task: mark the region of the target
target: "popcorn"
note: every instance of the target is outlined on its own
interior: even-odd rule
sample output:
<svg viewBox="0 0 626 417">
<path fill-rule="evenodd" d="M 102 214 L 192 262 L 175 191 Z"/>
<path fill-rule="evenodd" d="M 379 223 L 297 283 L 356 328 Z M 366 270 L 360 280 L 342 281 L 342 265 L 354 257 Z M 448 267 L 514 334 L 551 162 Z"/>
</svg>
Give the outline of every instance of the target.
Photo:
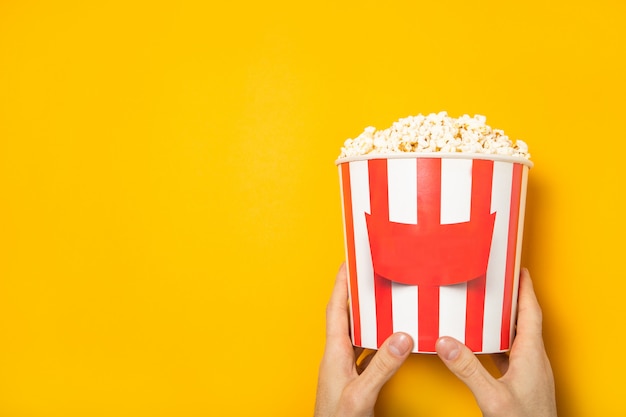
<svg viewBox="0 0 626 417">
<path fill-rule="evenodd" d="M 427 116 L 419 115 L 402 118 L 392 124 L 388 129 L 378 130 L 374 127 L 366 127 L 358 137 L 346 140 L 341 150 L 340 158 L 370 154 L 386 154 L 412 152 L 479 153 L 492 154 L 530 158 L 527 144 L 521 140 L 511 141 L 502 130 L 492 128 L 486 124 L 486 117 L 481 115 L 470 116 L 464 115 L 458 118 L 452 118 L 448 116 L 447 112 L 443 111 L 436 114 L 432 113 Z"/>
</svg>

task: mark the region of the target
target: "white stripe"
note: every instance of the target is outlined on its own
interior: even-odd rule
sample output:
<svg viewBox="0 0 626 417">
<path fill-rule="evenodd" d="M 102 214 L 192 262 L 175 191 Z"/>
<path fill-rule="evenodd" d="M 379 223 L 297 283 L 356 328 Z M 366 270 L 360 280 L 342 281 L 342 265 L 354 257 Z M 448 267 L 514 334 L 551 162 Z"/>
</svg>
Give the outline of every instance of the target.
<svg viewBox="0 0 626 417">
<path fill-rule="evenodd" d="M 451 336 L 464 343 L 465 339 L 466 311 L 467 289 L 467 282 L 453 285 L 445 285 L 440 287 L 440 295 L 439 336 Z"/>
<path fill-rule="evenodd" d="M 472 160 L 456 159 L 442 159 L 441 164 L 441 214 L 440 218 L 441 224 L 450 224 L 470 221 L 471 205 L 472 175 Z"/>
<path fill-rule="evenodd" d="M 403 284 L 392 282 L 391 288 L 392 296 L 393 332 L 401 331 L 410 334 L 415 343 L 414 351 L 417 351 L 418 331 L 418 322 L 417 301 L 418 297 L 417 290 L 417 286 Z"/>
<path fill-rule="evenodd" d="M 465 222 L 470 220 L 471 207 L 472 161 L 460 159 L 442 159 L 441 178 L 441 212 L 440 223 L 449 224 Z M 459 284 L 440 287 L 440 301 L 439 334 L 454 337 L 463 342 L 465 341 L 467 286 L 466 282 Z"/>
<path fill-rule="evenodd" d="M 513 293 L 512 308 L 510 328 L 510 341 L 512 345 L 514 335 L 514 329 L 517 307 L 519 284 L 519 274 L 520 270 L 524 223 L 528 175 L 529 169 L 527 166 L 523 166 L 522 171 L 519 218 L 517 228 L 517 242 L 514 274 Z"/>
<path fill-rule="evenodd" d="M 483 351 L 500 351 L 500 341 L 504 288 L 504 279 L 506 267 L 508 232 L 510 213 L 511 185 L 513 163 L 495 161 L 493 174 L 492 191 L 491 212 L 496 212 L 495 224 L 486 276 L 485 309 L 483 333 Z"/>
<path fill-rule="evenodd" d="M 417 224 L 417 167 L 416 160 L 412 159 L 390 159 L 387 163 L 389 206 L 389 220 L 394 222 L 410 224 Z"/>
<path fill-rule="evenodd" d="M 360 315 L 362 347 L 376 348 L 377 344 L 375 299 L 373 270 L 366 223 L 364 213 L 370 213 L 370 201 L 368 167 L 368 161 L 355 161 L 350 163 L 350 178 L 352 198 L 353 220 L 355 247 L 356 268 Z"/>
<path fill-rule="evenodd" d="M 347 263 L 349 261 L 348 254 L 348 240 L 346 224 L 346 217 L 344 195 L 343 179 L 342 170 L 342 165 L 339 165 L 338 168 L 339 173 L 340 195 L 343 224 L 345 253 L 345 258 Z M 353 310 L 351 307 L 349 310 L 350 324 L 350 333 L 354 342 L 354 323 Z M 351 285 L 350 268 L 346 268 L 346 271 L 348 279 L 348 294 L 351 294 Z"/>
<path fill-rule="evenodd" d="M 389 219 L 394 222 L 409 224 L 417 224 L 417 170 L 416 159 L 389 159 L 388 165 Z M 417 351 L 418 324 L 417 315 L 417 287 L 391 282 L 392 298 L 393 332 L 402 331 L 410 334 L 415 342 L 415 351 Z"/>
</svg>

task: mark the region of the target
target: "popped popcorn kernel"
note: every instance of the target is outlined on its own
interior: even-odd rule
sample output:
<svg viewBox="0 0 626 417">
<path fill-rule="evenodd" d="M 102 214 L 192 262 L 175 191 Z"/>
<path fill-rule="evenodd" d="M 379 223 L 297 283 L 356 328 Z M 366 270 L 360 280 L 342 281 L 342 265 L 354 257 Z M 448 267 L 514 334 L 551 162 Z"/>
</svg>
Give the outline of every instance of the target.
<svg viewBox="0 0 626 417">
<path fill-rule="evenodd" d="M 419 115 L 402 118 L 392 124 L 388 129 L 378 130 L 374 127 L 366 127 L 360 135 L 353 139 L 347 139 L 341 149 L 340 158 L 370 154 L 384 154 L 409 152 L 482 153 L 521 157 L 529 159 L 528 145 L 522 140 L 511 141 L 504 131 L 499 129 L 493 129 L 486 124 L 486 117 L 482 115 L 475 115 L 471 117 L 466 114 L 458 118 L 449 117 L 447 112 L 431 113 L 427 116 Z"/>
</svg>

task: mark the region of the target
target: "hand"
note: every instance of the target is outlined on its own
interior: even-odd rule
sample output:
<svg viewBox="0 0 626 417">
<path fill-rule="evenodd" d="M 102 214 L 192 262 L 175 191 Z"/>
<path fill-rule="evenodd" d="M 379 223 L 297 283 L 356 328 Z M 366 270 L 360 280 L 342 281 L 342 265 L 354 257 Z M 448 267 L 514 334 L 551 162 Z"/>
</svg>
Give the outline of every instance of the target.
<svg viewBox="0 0 626 417">
<path fill-rule="evenodd" d="M 493 356 L 496 365 L 502 374 L 501 378 L 495 379 L 482 365 L 471 351 L 465 345 L 450 337 L 442 337 L 437 341 L 436 348 L 438 355 L 452 372 L 469 387 L 485 417 L 557 417 L 553 374 L 544 346 L 542 336 L 542 313 L 534 292 L 531 279 L 527 270 L 523 268 L 520 279 L 519 309 L 517 324 L 517 333 L 509 355 L 501 354 Z"/>
<path fill-rule="evenodd" d="M 374 408 L 380 389 L 399 368 L 413 348 L 413 339 L 405 333 L 396 333 L 390 336 L 375 354 L 368 356 L 357 365 L 357 361 L 363 353 L 367 353 L 366 349 L 353 347 L 349 334 L 348 299 L 347 276 L 345 266 L 343 264 L 338 273 L 333 291 L 326 312 L 326 340 L 325 351 L 320 365 L 315 412 L 315 417 L 370 417 L 374 415 Z"/>
</svg>

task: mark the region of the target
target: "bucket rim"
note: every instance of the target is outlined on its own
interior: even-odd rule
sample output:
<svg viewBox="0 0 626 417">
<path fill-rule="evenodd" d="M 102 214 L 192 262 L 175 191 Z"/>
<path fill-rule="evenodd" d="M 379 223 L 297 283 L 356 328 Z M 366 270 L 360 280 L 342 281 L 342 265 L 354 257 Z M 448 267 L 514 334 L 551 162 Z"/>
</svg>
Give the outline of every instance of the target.
<svg viewBox="0 0 626 417">
<path fill-rule="evenodd" d="M 384 154 L 378 153 L 373 153 L 339 158 L 334 161 L 336 165 L 357 161 L 377 159 L 419 159 L 423 158 L 438 159 L 474 159 L 489 160 L 514 163 L 520 163 L 530 168 L 534 167 L 534 163 L 525 157 L 493 154 L 482 153 L 440 152 L 401 152 L 397 153 L 388 153 Z"/>
</svg>

